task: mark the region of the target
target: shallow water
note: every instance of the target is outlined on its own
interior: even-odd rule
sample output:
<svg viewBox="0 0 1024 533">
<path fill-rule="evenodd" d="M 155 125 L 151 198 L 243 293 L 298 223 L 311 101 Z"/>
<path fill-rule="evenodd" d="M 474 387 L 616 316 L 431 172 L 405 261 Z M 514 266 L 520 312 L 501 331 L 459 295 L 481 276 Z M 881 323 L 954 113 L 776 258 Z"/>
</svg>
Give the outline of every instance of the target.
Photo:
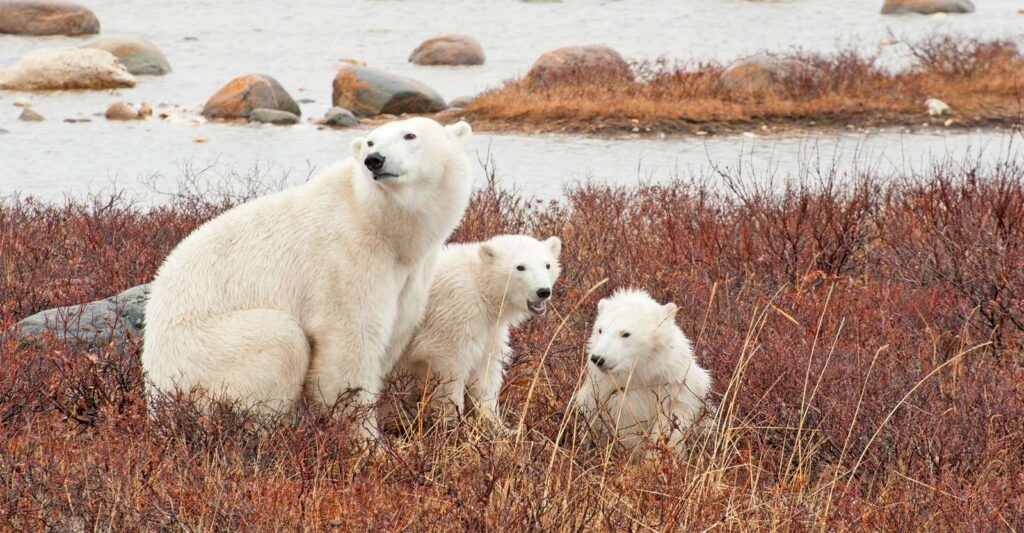
<svg viewBox="0 0 1024 533">
<path fill-rule="evenodd" d="M 174 180 L 181 162 L 218 160 L 218 168 L 244 170 L 259 161 L 273 173 L 291 172 L 293 179 L 344 155 L 351 132 L 318 131 L 308 125 L 284 128 L 210 124 L 194 125 L 187 121 L 220 86 L 237 75 L 258 71 L 276 76 L 296 99 L 313 99 L 302 104 L 304 119 L 322 114 L 329 105 L 332 78 L 339 59 L 350 58 L 426 81 L 448 99 L 476 92 L 525 72 L 540 53 L 562 45 L 605 42 L 630 58 L 666 57 L 683 60 L 729 60 L 761 49 L 782 50 L 797 48 L 827 52 L 848 45 L 873 53 L 887 34 L 911 38 L 937 32 L 1021 39 L 1024 23 L 1018 0 L 978 0 L 975 14 L 942 16 L 880 16 L 881 0 L 798 0 L 787 2 L 753 2 L 742 0 L 569 1 L 555 4 L 525 4 L 509 0 L 450 0 L 430 2 L 380 0 L 284 2 L 251 1 L 84 1 L 99 17 L 105 34 L 138 34 L 164 50 L 175 71 L 166 77 L 138 77 L 139 85 L 131 90 L 34 94 L 0 92 L 0 141 L 0 194 L 16 190 L 48 197 L 102 186 L 115 176 L 121 185 L 137 189 L 137 177 L 157 173 Z M 500 175 L 525 191 L 545 196 L 556 195 L 565 181 L 591 177 L 627 183 L 650 173 L 656 180 L 682 169 L 706 166 L 711 161 L 731 161 L 770 152 L 782 168 L 799 165 L 800 149 L 815 145 L 814 139 L 758 141 L 751 155 L 749 138 L 725 138 L 654 141 L 614 141 L 568 137 L 478 136 L 473 146 L 483 150 L 489 143 Z M 908 136 L 881 134 L 865 141 L 886 159 L 903 161 L 906 155 L 1006 144 L 1000 133 L 924 134 Z M 407 55 L 422 39 L 446 32 L 474 34 L 486 48 L 487 64 L 479 67 L 422 67 L 406 63 Z M 107 105 L 114 101 L 146 102 L 184 118 L 177 122 L 111 123 L 101 117 Z M 81 44 L 85 39 L 0 36 L 0 68 L 35 48 Z M 20 109 L 10 105 L 19 97 L 31 98 L 34 109 L 48 118 L 42 123 L 17 122 Z M 884 60 L 895 67 L 905 63 L 909 54 L 901 45 L 881 48 Z M 842 152 L 855 150 L 860 137 L 841 137 Z M 91 118 L 91 123 L 65 124 L 63 118 Z M 199 134 L 210 140 L 202 145 L 191 142 Z"/>
</svg>

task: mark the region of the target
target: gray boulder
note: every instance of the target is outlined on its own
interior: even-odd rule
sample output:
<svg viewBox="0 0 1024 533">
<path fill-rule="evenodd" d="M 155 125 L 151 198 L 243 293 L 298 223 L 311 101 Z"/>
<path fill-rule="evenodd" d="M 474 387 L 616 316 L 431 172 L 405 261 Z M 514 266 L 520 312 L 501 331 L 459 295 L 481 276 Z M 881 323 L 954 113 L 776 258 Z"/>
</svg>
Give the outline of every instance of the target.
<svg viewBox="0 0 1024 533">
<path fill-rule="evenodd" d="M 24 108 L 22 112 L 19 117 L 20 121 L 34 122 L 43 121 L 44 117 L 30 108 Z"/>
<path fill-rule="evenodd" d="M 126 68 L 132 75 L 164 75 L 171 71 L 171 67 L 166 57 L 156 46 L 142 39 L 134 37 L 100 37 L 85 44 L 84 47 L 105 50 L 114 55 Z"/>
<path fill-rule="evenodd" d="M 975 7 L 970 0 L 886 0 L 881 10 L 881 14 L 900 14 L 915 13 L 924 14 L 947 13 L 971 13 L 975 11 Z"/>
<path fill-rule="evenodd" d="M 280 110 L 261 108 L 256 108 L 248 116 L 248 122 L 264 123 L 278 125 L 292 125 L 299 122 L 299 116 L 289 112 Z"/>
<path fill-rule="evenodd" d="M 321 124 L 341 128 L 357 126 L 360 120 L 350 111 L 341 107 L 332 107 L 325 115 L 325 116 Z"/>
<path fill-rule="evenodd" d="M 0 34 L 33 35 L 60 35 L 75 36 L 99 33 L 100 25 L 93 12 L 86 7 L 70 2 L 55 0 L 2 0 L 0 4 Z"/>
<path fill-rule="evenodd" d="M 120 342 L 130 337 L 141 336 L 144 327 L 145 305 L 149 295 L 149 284 L 133 287 L 113 297 L 84 304 L 56 308 L 42 311 L 26 318 L 17 323 L 16 330 L 20 338 L 27 342 L 39 341 L 46 333 L 72 345 L 83 344 L 97 346 L 108 345 L 111 341 Z"/>
<path fill-rule="evenodd" d="M 444 110 L 447 106 L 444 100 L 436 91 L 416 80 L 377 69 L 353 64 L 344 64 L 333 81 L 332 101 L 334 106 L 346 108 L 360 117 L 388 114 L 400 115 L 406 113 L 434 113 Z"/>
</svg>

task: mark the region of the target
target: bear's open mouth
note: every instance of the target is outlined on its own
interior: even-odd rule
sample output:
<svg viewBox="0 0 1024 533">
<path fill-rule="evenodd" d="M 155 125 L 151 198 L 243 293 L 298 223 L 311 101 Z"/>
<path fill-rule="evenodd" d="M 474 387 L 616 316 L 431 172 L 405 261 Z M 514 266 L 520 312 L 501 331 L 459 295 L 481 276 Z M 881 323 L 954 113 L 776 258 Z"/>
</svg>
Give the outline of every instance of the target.
<svg viewBox="0 0 1024 533">
<path fill-rule="evenodd" d="M 534 302 L 528 300 L 527 305 L 529 311 L 535 315 L 542 315 L 546 312 L 548 300 L 541 300 Z"/>
<path fill-rule="evenodd" d="M 380 180 L 397 178 L 401 175 L 389 172 L 385 172 L 381 171 L 382 172 L 373 172 L 373 179 L 378 181 Z"/>
</svg>

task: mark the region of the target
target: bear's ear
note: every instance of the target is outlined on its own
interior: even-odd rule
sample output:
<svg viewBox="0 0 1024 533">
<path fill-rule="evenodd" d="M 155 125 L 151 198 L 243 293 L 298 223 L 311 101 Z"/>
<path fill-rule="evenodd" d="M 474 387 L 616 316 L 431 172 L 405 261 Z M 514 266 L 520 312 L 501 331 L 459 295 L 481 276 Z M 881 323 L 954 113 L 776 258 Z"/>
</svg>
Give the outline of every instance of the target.
<svg viewBox="0 0 1024 533">
<path fill-rule="evenodd" d="M 604 311 L 607 305 L 607 299 L 601 299 L 598 303 L 598 312 L 600 313 Z"/>
<path fill-rule="evenodd" d="M 560 239 L 555 236 L 553 236 L 544 241 L 555 258 L 559 257 L 561 249 L 562 243 Z"/>
<path fill-rule="evenodd" d="M 678 306 L 674 303 L 670 302 L 662 306 L 662 309 L 666 318 L 666 319 L 670 319 L 674 317 L 678 310 Z"/>
<path fill-rule="evenodd" d="M 350 149 L 353 157 L 358 160 L 366 143 L 366 139 L 360 137 L 355 139 L 351 142 Z"/>
<path fill-rule="evenodd" d="M 479 256 L 485 263 L 489 263 L 494 261 L 497 257 L 497 253 L 495 249 L 490 245 L 485 243 L 479 246 Z"/>
<path fill-rule="evenodd" d="M 472 137 L 472 129 L 468 123 L 464 121 L 460 121 L 451 125 L 445 126 L 445 131 L 450 138 L 464 144 Z"/>
</svg>

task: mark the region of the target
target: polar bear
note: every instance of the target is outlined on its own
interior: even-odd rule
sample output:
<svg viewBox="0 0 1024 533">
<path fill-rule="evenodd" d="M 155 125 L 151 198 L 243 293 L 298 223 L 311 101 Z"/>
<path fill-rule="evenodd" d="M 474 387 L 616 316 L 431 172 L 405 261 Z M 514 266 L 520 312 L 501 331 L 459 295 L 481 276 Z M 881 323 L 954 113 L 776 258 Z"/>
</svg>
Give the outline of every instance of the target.
<svg viewBox="0 0 1024 533">
<path fill-rule="evenodd" d="M 467 393 L 482 418 L 503 427 L 497 398 L 503 381 L 504 365 L 510 356 L 509 330 L 532 317 L 544 314 L 561 270 L 559 259 L 562 243 L 557 236 L 542 241 L 523 235 L 501 235 L 484 242 L 448 245 L 440 257 L 431 286 L 427 310 L 397 368 L 410 374 L 420 387 L 432 382 L 438 385 L 427 402 L 449 415 L 463 413 Z"/>
<path fill-rule="evenodd" d="M 696 424 L 706 426 L 710 422 L 705 412 L 705 399 L 710 392 L 711 375 L 694 360 L 690 341 L 675 323 L 676 305 L 672 303 L 661 305 L 642 290 L 623 289 L 598 302 L 598 312 L 588 344 L 589 360 L 584 381 L 576 396 L 576 401 L 588 423 L 592 440 L 603 447 L 613 443 L 630 451 L 649 439 L 676 447 L 680 445 L 686 429 Z"/>
<path fill-rule="evenodd" d="M 257 410 L 279 412 L 289 409 L 305 394 L 312 400 L 329 406 L 353 393 L 358 404 L 372 402 L 425 310 L 430 278 L 444 242 L 459 223 L 468 204 L 471 188 L 469 161 L 464 148 L 472 133 L 465 121 L 444 127 L 425 117 L 387 123 L 351 143 L 352 158 L 332 166 L 303 185 L 236 206 L 198 228 L 173 250 L 156 274 L 147 306 L 142 365 L 148 379 L 147 391 L 151 399 L 161 393 L 198 391 Z M 371 416 L 358 425 L 364 437 L 376 437 L 376 420 Z"/>
</svg>

